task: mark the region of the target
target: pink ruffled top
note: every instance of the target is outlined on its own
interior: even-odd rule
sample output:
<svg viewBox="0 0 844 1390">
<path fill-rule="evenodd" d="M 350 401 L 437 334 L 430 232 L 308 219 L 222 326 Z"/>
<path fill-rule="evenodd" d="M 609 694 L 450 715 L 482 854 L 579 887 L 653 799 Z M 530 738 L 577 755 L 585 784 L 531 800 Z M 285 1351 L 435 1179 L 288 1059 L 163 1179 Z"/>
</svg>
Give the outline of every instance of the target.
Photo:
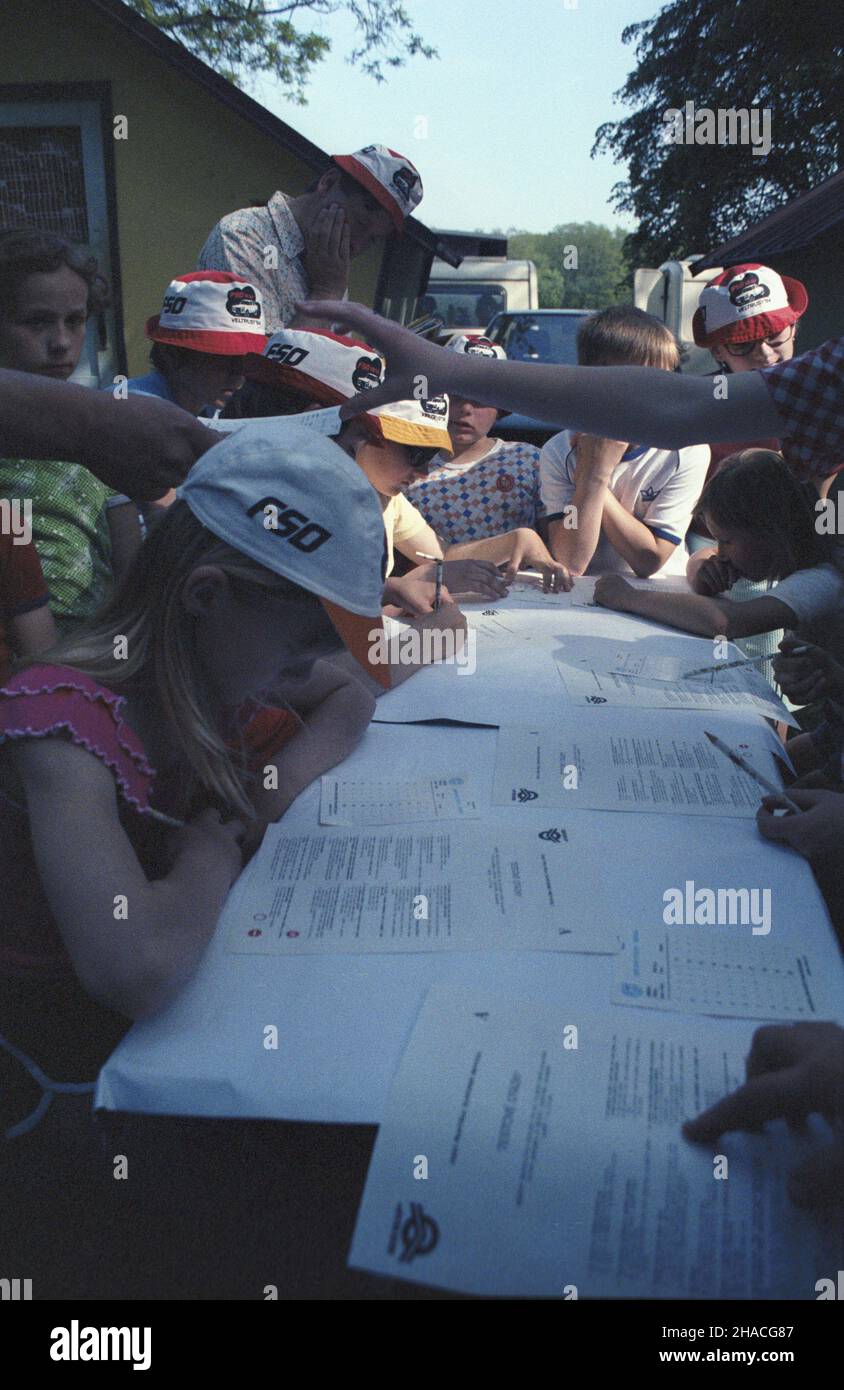
<svg viewBox="0 0 844 1390">
<path fill-rule="evenodd" d="M 35 665 L 11 677 L 0 690 L 0 741 L 25 737 L 66 736 L 104 762 L 114 775 L 121 801 L 134 822 L 154 820 L 150 813 L 155 774 L 139 738 L 122 716 L 125 699 L 89 677 L 67 667 Z M 33 853 L 25 808 L 14 803 L 0 786 L 0 877 L 4 883 L 3 905 L 0 911 L 0 970 L 29 974 L 32 970 L 64 973 L 71 965 L 42 890 Z M 126 824 L 136 849 L 143 851 L 145 836 L 133 834 Z"/>
<path fill-rule="evenodd" d="M 52 665 L 33 665 L 11 677 L 0 690 L 0 743 L 13 738 L 66 736 L 108 765 L 117 783 L 122 822 L 145 871 L 152 878 L 160 861 L 168 829 L 155 813 L 173 814 L 166 804 L 166 788 L 156 786 L 156 774 L 140 739 L 123 717 L 125 698 L 75 669 Z M 25 808 L 16 804 L 0 784 L 0 881 L 4 885 L 0 907 L 0 974 L 65 974 L 72 966 L 40 885 Z M 233 729 L 266 760 L 299 728 L 298 718 L 285 710 L 266 710 L 251 700 L 233 715 Z M 250 738 L 253 722 L 257 738 Z"/>
</svg>

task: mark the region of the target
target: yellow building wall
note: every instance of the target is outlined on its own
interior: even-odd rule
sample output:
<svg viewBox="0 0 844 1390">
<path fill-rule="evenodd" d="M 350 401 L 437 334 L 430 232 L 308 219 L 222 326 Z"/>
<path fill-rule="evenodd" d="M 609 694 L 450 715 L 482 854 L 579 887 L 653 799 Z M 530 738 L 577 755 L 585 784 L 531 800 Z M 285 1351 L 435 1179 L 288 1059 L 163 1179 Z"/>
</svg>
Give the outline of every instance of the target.
<svg viewBox="0 0 844 1390">
<path fill-rule="evenodd" d="M 165 286 L 173 275 L 195 268 L 197 255 L 212 226 L 227 212 L 269 198 L 277 188 L 296 195 L 315 176 L 303 163 L 213 96 L 81 0 L 1 0 L 0 83 L 109 82 L 114 113 L 128 117 L 128 139 L 113 141 L 124 327 L 130 375 L 147 371 L 148 344 L 142 329 L 147 316 L 158 311 Z M 373 250 L 354 264 L 350 297 L 373 303 L 381 252 Z"/>
</svg>

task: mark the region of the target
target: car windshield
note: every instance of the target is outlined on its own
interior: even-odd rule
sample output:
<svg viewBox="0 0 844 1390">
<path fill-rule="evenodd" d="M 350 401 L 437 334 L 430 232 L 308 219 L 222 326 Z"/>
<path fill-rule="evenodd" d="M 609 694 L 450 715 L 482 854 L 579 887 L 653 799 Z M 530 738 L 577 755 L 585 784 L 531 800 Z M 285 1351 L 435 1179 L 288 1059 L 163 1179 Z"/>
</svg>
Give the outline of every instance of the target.
<svg viewBox="0 0 844 1390">
<path fill-rule="evenodd" d="M 536 315 L 528 313 L 503 316 L 489 328 L 489 337 L 503 347 L 509 360 L 532 361 L 573 365 L 577 362 L 576 333 L 586 314 L 546 314 Z"/>
<path fill-rule="evenodd" d="M 507 290 L 501 285 L 493 283 L 431 281 L 428 286 L 427 291 L 420 301 L 419 312 L 439 314 L 447 327 L 458 328 L 467 327 L 484 329 L 493 317 L 507 308 Z"/>
</svg>

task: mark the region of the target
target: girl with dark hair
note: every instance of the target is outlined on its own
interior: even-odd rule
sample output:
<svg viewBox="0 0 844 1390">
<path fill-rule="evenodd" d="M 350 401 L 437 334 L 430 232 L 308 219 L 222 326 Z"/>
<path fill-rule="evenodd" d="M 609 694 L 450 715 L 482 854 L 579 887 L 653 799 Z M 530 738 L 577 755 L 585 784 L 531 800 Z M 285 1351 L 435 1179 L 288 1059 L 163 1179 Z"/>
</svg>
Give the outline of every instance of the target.
<svg viewBox="0 0 844 1390">
<path fill-rule="evenodd" d="M 699 635 L 735 638 L 786 628 L 794 629 L 819 619 L 841 619 L 844 583 L 836 566 L 826 562 L 827 546 L 815 527 L 816 518 L 805 493 L 781 455 L 771 450 L 747 449 L 731 457 L 708 483 L 699 505 L 718 547 L 717 553 L 702 563 L 694 576 L 692 595 L 636 591 L 619 575 L 603 575 L 596 584 L 595 599 L 600 605 L 640 615 Z M 738 602 L 723 595 L 741 577 L 770 583 L 769 593 Z"/>
</svg>

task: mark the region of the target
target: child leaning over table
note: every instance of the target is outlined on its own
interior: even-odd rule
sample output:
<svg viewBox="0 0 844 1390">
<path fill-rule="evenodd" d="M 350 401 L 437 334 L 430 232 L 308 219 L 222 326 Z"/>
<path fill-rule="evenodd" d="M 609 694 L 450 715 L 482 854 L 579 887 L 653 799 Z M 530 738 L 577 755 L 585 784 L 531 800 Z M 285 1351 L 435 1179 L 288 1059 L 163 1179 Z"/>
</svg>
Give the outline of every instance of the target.
<svg viewBox="0 0 844 1390">
<path fill-rule="evenodd" d="M 366 667 L 371 628 L 380 624 L 382 521 L 375 495 L 359 470 L 336 446 L 292 426 L 288 441 L 259 427 L 223 441 L 203 456 L 143 546 L 121 587 L 96 618 L 34 661 L 22 663 L 0 692 L 0 1032 L 58 1081 L 91 1079 L 130 1022 L 159 1010 L 195 971 L 230 887 L 241 871 L 243 837 L 256 838 L 314 778 L 343 759 L 358 742 L 370 719 L 374 701 L 355 679 L 320 658 L 347 647 Z M 264 499 L 278 496 L 308 519 L 309 546 L 298 549 L 265 527 Z M 268 766 L 274 766 L 277 790 L 266 781 Z"/>
<path fill-rule="evenodd" d="M 435 455 L 426 474 L 404 491 L 445 545 L 458 545 L 525 528 L 538 534 L 546 512 L 540 496 L 539 448 L 529 443 L 489 437 L 497 418 L 506 413 L 451 393 L 448 398 L 450 448 Z M 485 337 L 460 336 L 449 343 L 448 350 L 492 360 L 506 361 L 505 349 Z"/>
<path fill-rule="evenodd" d="M 844 642 L 844 579 L 836 566 L 828 561 L 826 539 L 817 533 L 814 514 L 805 493 L 781 455 L 769 450 L 747 449 L 725 461 L 719 472 L 710 480 L 699 505 L 718 547 L 718 555 L 707 559 L 691 575 L 693 594 L 636 591 L 620 574 L 601 576 L 595 586 L 595 602 L 603 606 L 639 615 L 701 636 L 735 638 L 783 628 L 816 633 L 820 623 L 823 643 L 834 651 Z M 741 576 L 770 583 L 769 593 L 738 602 L 724 595 Z"/>
</svg>

